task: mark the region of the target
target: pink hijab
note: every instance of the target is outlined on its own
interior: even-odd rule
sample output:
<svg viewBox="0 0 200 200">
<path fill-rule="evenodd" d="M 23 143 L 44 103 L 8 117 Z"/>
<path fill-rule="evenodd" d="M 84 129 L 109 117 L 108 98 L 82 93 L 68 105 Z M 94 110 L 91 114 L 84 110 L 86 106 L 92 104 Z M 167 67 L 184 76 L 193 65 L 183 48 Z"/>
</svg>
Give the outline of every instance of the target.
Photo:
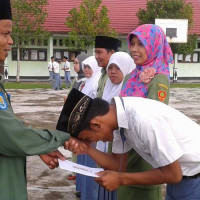
<svg viewBox="0 0 200 200">
<path fill-rule="evenodd" d="M 168 43 L 165 35 L 162 29 L 158 26 L 151 24 L 145 24 L 140 26 L 130 33 L 127 38 L 128 45 L 130 48 L 130 38 L 133 35 L 137 36 L 145 48 L 147 53 L 147 58 L 146 62 L 141 65 L 137 65 L 135 69 L 131 73 L 128 80 L 124 85 L 120 93 L 120 96 L 135 96 L 146 97 L 148 94 L 148 84 L 153 77 L 157 74 L 164 74 L 170 79 L 169 67 L 169 63 L 173 63 L 173 55 L 170 47 Z"/>
</svg>

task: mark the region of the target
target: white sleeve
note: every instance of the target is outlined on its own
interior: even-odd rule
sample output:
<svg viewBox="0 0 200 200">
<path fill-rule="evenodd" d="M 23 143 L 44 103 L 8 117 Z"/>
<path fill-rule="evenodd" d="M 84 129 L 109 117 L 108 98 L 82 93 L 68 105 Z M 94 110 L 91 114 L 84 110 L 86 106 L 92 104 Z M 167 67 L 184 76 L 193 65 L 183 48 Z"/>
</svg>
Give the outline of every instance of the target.
<svg viewBox="0 0 200 200">
<path fill-rule="evenodd" d="M 149 154 L 153 159 L 155 163 L 156 164 L 161 167 L 172 163 L 178 159 L 183 155 L 183 152 L 174 134 L 171 129 L 169 122 L 166 121 L 166 119 L 150 119 L 150 120 L 146 118 L 145 121 L 142 122 L 140 126 L 140 132 L 139 130 L 140 135 L 138 135 L 143 143 L 144 145 L 143 152 Z"/>
</svg>

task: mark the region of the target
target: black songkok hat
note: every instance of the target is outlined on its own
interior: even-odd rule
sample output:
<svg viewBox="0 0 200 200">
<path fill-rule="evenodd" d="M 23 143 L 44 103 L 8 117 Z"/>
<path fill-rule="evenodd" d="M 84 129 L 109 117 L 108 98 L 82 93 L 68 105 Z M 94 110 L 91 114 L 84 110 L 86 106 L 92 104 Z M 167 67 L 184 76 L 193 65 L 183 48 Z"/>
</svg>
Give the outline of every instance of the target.
<svg viewBox="0 0 200 200">
<path fill-rule="evenodd" d="M 99 48 L 112 49 L 115 51 L 117 51 L 119 47 L 119 40 L 115 38 L 106 36 L 96 36 L 95 39 L 95 48 Z"/>
<path fill-rule="evenodd" d="M 0 0 L 0 20 L 2 20 L 7 19 L 12 20 L 12 14 L 11 9 L 10 0 Z"/>
<path fill-rule="evenodd" d="M 62 131 L 66 132 L 75 137 L 79 134 L 78 131 L 79 127 L 81 122 L 87 114 L 88 111 L 92 103 L 93 99 L 74 88 L 73 88 L 69 94 L 61 112 L 57 125 L 56 129 Z"/>
</svg>

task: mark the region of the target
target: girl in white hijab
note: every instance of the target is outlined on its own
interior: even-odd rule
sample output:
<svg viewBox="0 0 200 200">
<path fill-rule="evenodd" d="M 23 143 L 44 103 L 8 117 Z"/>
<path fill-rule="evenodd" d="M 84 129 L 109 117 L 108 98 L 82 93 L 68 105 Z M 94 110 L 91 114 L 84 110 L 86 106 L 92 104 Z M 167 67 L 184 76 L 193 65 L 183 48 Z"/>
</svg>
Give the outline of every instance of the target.
<svg viewBox="0 0 200 200">
<path fill-rule="evenodd" d="M 108 78 L 104 89 L 102 98 L 110 103 L 111 99 L 116 96 L 119 96 L 123 82 L 125 76 L 132 72 L 135 67 L 135 64 L 133 60 L 129 54 L 124 52 L 117 52 L 111 55 L 107 68 Z"/>
<path fill-rule="evenodd" d="M 90 56 L 82 62 L 82 67 L 84 74 L 86 78 L 85 85 L 82 90 L 83 93 L 91 97 L 91 98 L 95 98 L 96 96 L 98 85 L 98 81 L 101 75 L 101 68 L 99 67 L 95 58 L 95 56 Z"/>
<path fill-rule="evenodd" d="M 129 54 L 124 52 L 116 52 L 110 57 L 109 62 L 107 66 L 107 70 L 108 78 L 105 86 L 104 89 L 102 98 L 110 103 L 112 98 L 119 95 L 125 76 L 132 72 L 135 67 L 135 64 L 133 60 Z M 101 199 L 108 200 L 115 200 L 117 199 L 117 195 L 116 190 L 111 192 L 106 190 L 102 187 L 100 187 L 99 190 L 99 195 L 98 200 L 103 200 Z M 111 145 L 112 144 L 108 145 L 109 143 L 108 142 L 98 141 L 97 144 L 97 149 L 103 152 L 110 152 Z M 109 145 L 109 149 L 108 148 Z"/>
<path fill-rule="evenodd" d="M 110 103 L 111 99 L 116 96 L 119 96 L 123 82 L 125 76 L 132 72 L 135 67 L 135 64 L 133 60 L 129 54 L 124 52 L 117 52 L 111 55 L 107 68 L 108 78 L 104 89 L 102 98 Z M 97 141 L 97 149 L 103 152 L 107 152 L 108 150 L 108 142 Z"/>
<path fill-rule="evenodd" d="M 82 69 L 85 76 L 86 77 L 85 84 L 81 92 L 91 97 L 91 98 L 95 98 L 96 96 L 98 85 L 98 81 L 101 75 L 101 68 L 99 67 L 95 58 L 95 56 L 91 56 L 82 61 Z M 80 192 L 81 200 L 97 200 L 98 196 L 98 188 L 99 186 L 95 181 L 93 177 L 86 176 L 78 174 L 76 176 L 76 190 Z M 96 162 L 88 155 L 87 154 L 77 155 L 77 163 L 83 165 L 94 168 L 98 167 L 97 166 Z M 91 144 L 94 146 L 97 144 Z"/>
</svg>

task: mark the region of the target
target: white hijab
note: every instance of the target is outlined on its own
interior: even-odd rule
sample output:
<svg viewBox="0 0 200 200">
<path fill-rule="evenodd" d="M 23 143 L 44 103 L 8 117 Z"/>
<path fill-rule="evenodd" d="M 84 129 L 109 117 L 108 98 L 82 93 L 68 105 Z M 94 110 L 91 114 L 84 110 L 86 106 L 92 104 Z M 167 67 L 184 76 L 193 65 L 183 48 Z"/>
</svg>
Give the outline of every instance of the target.
<svg viewBox="0 0 200 200">
<path fill-rule="evenodd" d="M 89 65 L 93 72 L 91 77 L 90 78 L 86 78 L 85 85 L 82 90 L 83 93 L 91 97 L 91 98 L 95 98 L 96 96 L 98 86 L 98 82 L 101 75 L 101 67 L 99 67 L 95 58 L 95 56 L 91 56 L 87 58 L 82 62 L 82 68 L 84 71 L 84 65 Z"/>
<path fill-rule="evenodd" d="M 136 66 L 133 60 L 129 54 L 124 52 L 117 52 L 111 55 L 113 56 L 110 57 L 108 65 L 106 70 L 108 70 L 108 66 L 113 63 L 114 64 L 115 64 L 119 67 L 122 72 L 123 76 L 123 78 L 131 72 L 133 71 L 133 70 Z M 109 102 L 110 104 L 111 99 L 116 96 L 119 96 L 123 82 L 122 80 L 122 82 L 118 84 L 114 84 L 110 81 L 109 77 L 108 77 L 103 93 L 102 99 L 103 99 Z"/>
</svg>

